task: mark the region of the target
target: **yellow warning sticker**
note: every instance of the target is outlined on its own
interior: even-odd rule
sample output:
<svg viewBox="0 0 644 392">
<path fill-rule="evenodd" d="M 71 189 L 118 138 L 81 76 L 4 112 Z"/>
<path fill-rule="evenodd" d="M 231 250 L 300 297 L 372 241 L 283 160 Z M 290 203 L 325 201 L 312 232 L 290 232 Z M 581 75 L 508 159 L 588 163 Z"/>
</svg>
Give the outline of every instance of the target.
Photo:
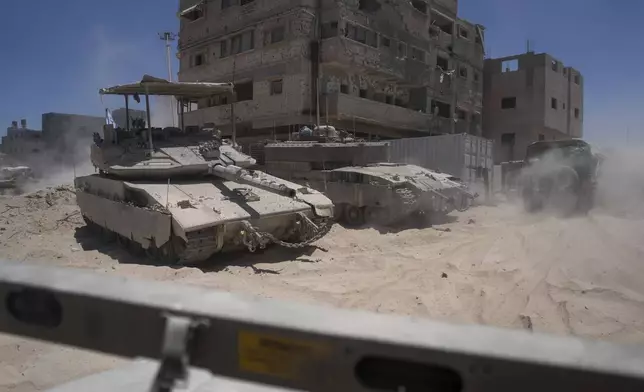
<svg viewBox="0 0 644 392">
<path fill-rule="evenodd" d="M 329 354 L 331 350 L 329 346 L 321 343 L 287 338 L 271 335 L 243 331 L 238 333 L 238 354 L 240 370 L 292 380 L 297 379 L 304 375 L 304 372 L 318 361 Z"/>
</svg>

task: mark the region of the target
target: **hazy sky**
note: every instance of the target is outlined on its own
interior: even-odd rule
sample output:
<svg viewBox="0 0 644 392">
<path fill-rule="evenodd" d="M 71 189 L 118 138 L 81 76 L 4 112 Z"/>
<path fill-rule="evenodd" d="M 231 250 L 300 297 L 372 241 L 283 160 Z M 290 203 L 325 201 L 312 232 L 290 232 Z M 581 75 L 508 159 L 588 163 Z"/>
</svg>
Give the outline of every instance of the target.
<svg viewBox="0 0 644 392">
<path fill-rule="evenodd" d="M 34 0 L 2 2 L 3 21 L 0 31 L 5 39 L 5 47 L 0 66 L 2 97 L 0 108 L 0 134 L 4 134 L 11 121 L 27 117 L 30 127 L 39 128 L 41 114 L 45 112 L 61 112 L 102 115 L 105 107 L 97 93 L 99 87 L 137 80 L 145 73 L 163 77 L 167 75 L 163 42 L 159 40 L 157 33 L 165 30 L 178 31 L 178 0 Z M 612 139 L 622 143 L 627 141 L 627 129 L 630 129 L 630 143 L 644 140 L 644 52 L 638 43 L 644 36 L 644 0 L 459 0 L 461 17 L 486 26 L 486 46 L 493 58 L 525 52 L 526 40 L 530 39 L 536 52 L 549 52 L 565 64 L 579 69 L 585 77 L 585 137 L 591 141 L 602 142 Z M 118 107 L 120 102 L 110 101 L 108 107 Z M 178 65 L 175 59 L 173 67 L 176 73 Z"/>
</svg>

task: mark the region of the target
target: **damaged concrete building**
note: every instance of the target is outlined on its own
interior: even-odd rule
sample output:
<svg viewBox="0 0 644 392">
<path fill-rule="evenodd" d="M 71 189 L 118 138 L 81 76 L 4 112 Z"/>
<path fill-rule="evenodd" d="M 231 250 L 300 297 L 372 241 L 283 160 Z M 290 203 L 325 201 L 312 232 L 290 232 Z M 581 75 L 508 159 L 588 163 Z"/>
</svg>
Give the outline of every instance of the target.
<svg viewBox="0 0 644 392">
<path fill-rule="evenodd" d="M 526 146 L 540 140 L 554 140 L 583 137 L 583 78 L 579 71 L 571 67 L 567 67 L 559 60 L 548 54 L 528 52 L 524 54 L 495 59 L 486 59 L 484 67 L 484 106 L 483 133 L 485 137 L 495 141 L 495 163 L 525 159 Z"/>
<path fill-rule="evenodd" d="M 214 125 L 229 135 L 234 125 L 238 139 L 251 141 L 275 136 L 281 139 L 304 124 L 331 124 L 363 136 L 372 135 L 383 139 L 388 138 L 455 133 L 481 134 L 483 47 L 483 27 L 457 18 L 457 0 L 181 0 L 179 14 L 181 22 L 179 37 L 180 81 L 234 82 L 236 86 L 236 103 L 232 106 L 225 96 L 215 96 L 184 106 L 186 125 Z"/>
</svg>

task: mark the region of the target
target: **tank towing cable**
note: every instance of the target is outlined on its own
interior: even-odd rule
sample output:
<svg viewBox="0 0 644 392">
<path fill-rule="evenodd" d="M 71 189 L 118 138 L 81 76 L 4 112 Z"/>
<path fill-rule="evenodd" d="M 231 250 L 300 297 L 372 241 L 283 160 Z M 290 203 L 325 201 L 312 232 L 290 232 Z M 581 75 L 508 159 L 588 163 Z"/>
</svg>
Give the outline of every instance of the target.
<svg viewBox="0 0 644 392">
<path fill-rule="evenodd" d="M 298 213 L 299 221 L 297 225 L 301 227 L 303 223 L 307 227 L 303 230 L 303 234 L 314 233 L 307 239 L 300 242 L 291 242 L 280 240 L 272 234 L 267 232 L 263 232 L 246 220 L 242 222 L 244 228 L 241 232 L 242 238 L 242 243 L 247 247 L 250 252 L 255 252 L 257 248 L 265 249 L 268 244 L 273 243 L 288 248 L 294 249 L 303 248 L 322 238 L 331 230 L 334 222 L 330 219 L 324 219 L 320 225 L 317 225 L 312 221 L 303 213 Z"/>
</svg>

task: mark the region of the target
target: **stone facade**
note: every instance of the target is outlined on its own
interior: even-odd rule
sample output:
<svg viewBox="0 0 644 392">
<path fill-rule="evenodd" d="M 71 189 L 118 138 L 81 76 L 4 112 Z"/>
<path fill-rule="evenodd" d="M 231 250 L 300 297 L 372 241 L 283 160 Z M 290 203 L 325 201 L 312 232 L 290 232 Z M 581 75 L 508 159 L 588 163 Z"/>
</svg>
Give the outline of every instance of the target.
<svg viewBox="0 0 644 392">
<path fill-rule="evenodd" d="M 273 134 L 285 134 L 303 124 L 326 123 L 363 134 L 373 134 L 383 138 L 461 132 L 481 134 L 483 46 L 483 28 L 458 18 L 456 0 L 213 0 L 207 1 L 181 0 L 180 5 L 181 28 L 179 33 L 180 81 L 234 82 L 237 87 L 237 101 L 234 105 L 235 123 L 238 137 L 260 138 Z M 197 102 L 197 110 L 185 113 L 185 125 L 214 124 L 226 133 L 232 128 L 231 105 L 223 96 Z"/>
</svg>

